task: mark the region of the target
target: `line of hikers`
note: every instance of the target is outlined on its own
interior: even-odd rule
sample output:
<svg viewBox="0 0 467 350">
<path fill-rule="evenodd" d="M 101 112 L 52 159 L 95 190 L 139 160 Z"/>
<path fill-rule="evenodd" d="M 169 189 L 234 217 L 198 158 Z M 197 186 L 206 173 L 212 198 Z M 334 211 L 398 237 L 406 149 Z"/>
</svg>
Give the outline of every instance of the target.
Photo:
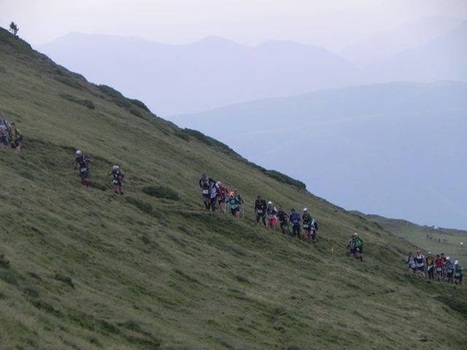
<svg viewBox="0 0 467 350">
<path fill-rule="evenodd" d="M 259 194 L 255 201 L 254 210 L 257 224 L 261 223 L 266 227 L 275 230 L 278 222 L 283 234 L 287 234 L 306 242 L 313 243 L 317 242 L 318 223 L 311 215 L 305 207 L 302 214 L 298 213 L 292 208 L 289 215 L 281 206 L 277 209 L 271 201 L 266 202 Z M 218 207 L 220 211 L 226 212 L 228 204 L 232 215 L 239 219 L 244 214 L 243 209 L 244 200 L 237 190 L 230 191 L 219 181 L 214 180 L 204 173 L 199 180 L 203 201 L 206 210 L 211 211 L 216 211 Z M 300 233 L 303 228 L 303 234 Z M 292 229 L 290 231 L 290 224 Z"/>
<path fill-rule="evenodd" d="M 17 128 L 15 123 L 13 122 L 10 123 L 8 120 L 4 119 L 2 115 L 0 115 L 0 149 L 2 149 L 6 146 L 10 146 L 16 154 L 20 154 L 22 142 L 23 140 L 23 136 L 20 130 Z"/>
<path fill-rule="evenodd" d="M 74 170 L 78 171 L 81 181 L 82 185 L 88 187 L 91 185 L 90 178 L 90 163 L 92 162 L 91 158 L 84 154 L 83 154 L 81 150 L 77 150 L 75 154 L 74 166 Z M 106 176 L 112 176 L 112 182 L 114 194 L 115 193 L 122 195 L 124 194 L 123 188 L 123 184 L 124 176 L 122 171 L 118 165 L 113 165 L 110 171 Z"/>
<path fill-rule="evenodd" d="M 426 277 L 430 280 L 444 281 L 455 284 L 462 284 L 463 276 L 463 268 L 457 259 L 452 262 L 451 258 L 443 253 L 434 255 L 429 251 L 426 257 L 422 254 L 420 250 L 416 250 L 416 254 L 409 253 L 405 261 L 410 272 Z"/>
</svg>

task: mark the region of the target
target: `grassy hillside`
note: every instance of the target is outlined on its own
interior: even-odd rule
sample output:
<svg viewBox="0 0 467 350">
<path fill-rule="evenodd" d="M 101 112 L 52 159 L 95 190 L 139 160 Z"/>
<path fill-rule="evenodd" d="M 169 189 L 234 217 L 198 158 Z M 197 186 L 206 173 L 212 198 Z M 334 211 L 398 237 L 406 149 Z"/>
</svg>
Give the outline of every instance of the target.
<svg viewBox="0 0 467 350">
<path fill-rule="evenodd" d="M 234 154 L 226 146 L 193 131 L 183 130 L 149 113 L 141 102 L 128 100 L 109 87 L 98 87 L 56 65 L 46 57 L 31 50 L 28 44 L 0 29 L 0 110 L 23 131 L 26 139 L 20 156 L 7 149 L 0 151 L 0 213 L 1 217 L 0 250 L 11 264 L 0 264 L 0 349 L 291 349 L 408 349 L 461 349 L 467 341 L 466 327 L 467 293 L 465 288 L 417 280 L 406 273 L 401 260 L 411 245 L 362 217 L 348 212 L 308 193 L 303 187 L 278 173 L 269 173 Z M 286 208 L 307 206 L 319 222 L 321 238 L 316 246 L 310 246 L 255 225 L 252 205 L 258 193 Z M 232 188 L 238 188 L 246 200 L 245 218 L 237 221 L 231 216 L 203 211 L 197 181 L 203 171 Z M 88 190 L 81 186 L 73 169 L 74 151 L 78 148 L 92 157 L 92 188 Z M 365 240 L 365 259 L 363 263 L 351 260 L 344 254 L 348 236 L 357 230 Z M 126 174 L 126 192 L 123 197 L 112 194 L 108 172 L 116 162 Z M 145 187 L 151 187 L 160 198 L 145 193 Z"/>
<path fill-rule="evenodd" d="M 372 221 L 378 224 L 386 230 L 394 234 L 407 240 L 413 244 L 426 250 L 437 254 L 444 252 L 446 256 L 450 256 L 454 259 L 460 260 L 464 266 L 467 262 L 467 231 L 444 228 L 438 228 L 431 226 L 422 226 L 403 220 L 385 218 L 377 215 L 366 215 L 358 213 L 364 216 L 367 220 Z"/>
</svg>

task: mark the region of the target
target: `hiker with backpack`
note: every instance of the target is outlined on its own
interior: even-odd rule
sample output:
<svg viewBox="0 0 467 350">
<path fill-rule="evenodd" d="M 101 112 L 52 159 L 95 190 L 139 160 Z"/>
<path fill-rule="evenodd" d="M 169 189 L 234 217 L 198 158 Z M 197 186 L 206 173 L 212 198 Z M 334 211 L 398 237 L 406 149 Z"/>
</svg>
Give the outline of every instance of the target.
<svg viewBox="0 0 467 350">
<path fill-rule="evenodd" d="M 305 239 L 306 239 L 310 244 L 311 242 L 316 243 L 317 226 L 317 222 L 313 219 L 307 208 L 303 209 L 302 219 L 304 234 Z"/>
<path fill-rule="evenodd" d="M 266 215 L 267 205 L 265 200 L 259 195 L 255 201 L 254 209 L 255 211 L 256 219 L 256 223 L 259 224 L 260 220 L 260 218 L 264 226 L 266 226 Z"/>
<path fill-rule="evenodd" d="M 308 209 L 304 207 L 301 219 L 302 220 L 303 234 L 303 239 L 309 243 L 311 243 L 311 230 L 312 218 L 310 214 L 308 213 Z"/>
<path fill-rule="evenodd" d="M 276 208 L 270 200 L 267 204 L 267 207 L 266 212 L 267 216 L 268 228 L 272 229 L 273 230 L 275 229 L 277 222 L 277 210 Z"/>
<path fill-rule="evenodd" d="M 199 185 L 202 190 L 202 194 L 203 200 L 205 207 L 206 210 L 211 210 L 209 209 L 215 210 L 215 202 L 217 198 L 217 193 L 214 197 L 214 203 L 212 200 L 212 196 L 213 190 L 217 192 L 216 185 L 216 181 L 215 181 L 206 174 L 204 173 L 203 172 L 202 176 L 199 181 Z"/>
<path fill-rule="evenodd" d="M 226 212 L 226 208 L 225 206 L 227 198 L 229 192 L 227 188 L 224 187 L 220 181 L 219 181 L 215 184 L 217 184 L 217 199 L 220 211 L 225 213 Z"/>
<path fill-rule="evenodd" d="M 363 255 L 362 257 L 363 251 L 363 239 L 358 236 L 358 232 L 357 234 L 356 232 L 352 234 L 350 246 L 351 255 L 356 259 L 363 261 Z"/>
<path fill-rule="evenodd" d="M 90 173 L 89 164 L 92 160 L 90 158 L 83 154 L 81 150 L 77 150 L 75 154 L 75 158 L 74 169 L 75 171 L 78 170 L 82 185 L 88 187 L 90 186 L 90 179 L 89 181 Z"/>
<path fill-rule="evenodd" d="M 445 272 L 446 278 L 448 283 L 454 283 L 454 279 L 453 281 L 454 275 L 454 269 L 455 267 L 451 260 L 449 256 L 446 257 L 445 266 Z"/>
<path fill-rule="evenodd" d="M 10 125 L 10 128 L 9 133 L 10 131 L 9 139 L 11 148 L 13 148 L 16 154 L 20 153 L 21 146 L 22 144 L 23 138 L 22 134 L 20 130 L 16 128 L 16 125 L 13 121 Z"/>
<path fill-rule="evenodd" d="M 424 277 L 425 277 L 425 258 L 423 254 L 422 254 L 420 250 L 417 250 L 416 254 L 414 258 L 416 267 L 417 273 Z"/>
<path fill-rule="evenodd" d="M 8 120 L 4 119 L 2 115 L 0 115 L 0 149 L 2 149 L 7 145 L 9 144 L 10 128 L 10 124 Z"/>
<path fill-rule="evenodd" d="M 428 278 L 430 280 L 434 281 L 435 277 L 435 259 L 430 251 L 428 254 L 425 260 Z"/>
<path fill-rule="evenodd" d="M 240 212 L 239 210 L 240 216 L 238 217 L 244 217 L 244 202 L 243 198 L 239 193 L 238 189 L 234 189 L 234 195 L 238 202 L 240 207 Z"/>
<path fill-rule="evenodd" d="M 462 284 L 463 276 L 463 269 L 458 260 L 455 260 L 454 263 L 454 269 L 453 280 L 454 284 Z"/>
<path fill-rule="evenodd" d="M 436 272 L 435 270 L 436 276 L 436 280 L 438 281 L 442 281 L 444 277 L 444 261 L 440 254 L 437 254 L 435 260 L 435 264 Z"/>
<path fill-rule="evenodd" d="M 288 222 L 289 217 L 288 215 L 283 208 L 280 207 L 278 210 L 277 215 L 279 221 L 281 232 L 284 234 L 290 234 L 290 232 Z"/>
<path fill-rule="evenodd" d="M 298 239 L 302 240 L 301 233 L 300 235 L 301 221 L 301 217 L 299 213 L 294 210 L 296 209 L 292 208 L 289 216 L 289 220 L 292 226 L 292 235 L 293 237 L 297 237 Z"/>
<path fill-rule="evenodd" d="M 231 213 L 235 218 L 239 219 L 241 212 L 240 214 L 242 200 L 240 196 L 240 198 L 236 195 L 235 191 L 231 191 L 229 194 L 228 200 L 227 201 L 230 207 Z"/>
<path fill-rule="evenodd" d="M 114 165 L 111 170 L 108 176 L 112 176 L 112 181 L 113 189 L 114 193 L 122 195 L 124 194 L 123 189 L 123 182 L 124 176 L 119 166 L 118 165 Z"/>
</svg>

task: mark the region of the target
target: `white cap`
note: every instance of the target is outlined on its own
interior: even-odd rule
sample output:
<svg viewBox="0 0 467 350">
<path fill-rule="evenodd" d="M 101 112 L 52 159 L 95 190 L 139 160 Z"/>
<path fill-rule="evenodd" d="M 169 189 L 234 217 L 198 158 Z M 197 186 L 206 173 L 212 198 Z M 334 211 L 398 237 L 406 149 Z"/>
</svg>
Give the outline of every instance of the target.
<svg viewBox="0 0 467 350">
<path fill-rule="evenodd" d="M 217 185 L 221 185 L 223 184 L 219 181 L 218 180 Z"/>
<path fill-rule="evenodd" d="M 454 264 L 456 265 L 460 262 L 458 260 L 455 260 Z"/>
<path fill-rule="evenodd" d="M 81 150 L 77 150 L 76 153 L 76 155 L 81 155 L 82 151 L 81 153 Z"/>
<path fill-rule="evenodd" d="M 450 259 L 449 255 L 447 258 L 446 256 L 446 260 L 450 260 Z"/>
<path fill-rule="evenodd" d="M 355 232 L 354 231 L 353 236 L 357 236 L 359 235 Z"/>
<path fill-rule="evenodd" d="M 272 204 L 272 202 L 270 201 L 268 201 L 268 204 Z"/>
<path fill-rule="evenodd" d="M 307 208 L 304 208 L 303 211 L 307 211 Z"/>
</svg>

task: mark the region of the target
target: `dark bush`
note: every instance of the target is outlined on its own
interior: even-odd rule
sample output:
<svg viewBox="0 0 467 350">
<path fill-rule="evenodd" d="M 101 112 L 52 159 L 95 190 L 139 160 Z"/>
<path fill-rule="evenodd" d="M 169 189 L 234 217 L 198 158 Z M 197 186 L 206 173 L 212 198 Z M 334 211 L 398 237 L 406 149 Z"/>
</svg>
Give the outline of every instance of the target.
<svg viewBox="0 0 467 350">
<path fill-rule="evenodd" d="M 134 108 L 131 108 L 130 111 L 130 113 L 140 118 L 144 118 L 144 117 L 143 113 L 139 110 Z"/>
<path fill-rule="evenodd" d="M 299 188 L 306 189 L 306 185 L 302 182 L 298 180 L 292 178 L 288 176 L 277 171 L 271 170 L 266 170 L 265 173 L 269 176 L 283 183 L 291 185 Z"/>
<path fill-rule="evenodd" d="M 85 99 L 81 99 L 75 96 L 67 94 L 60 94 L 61 97 L 67 100 L 83 106 L 90 109 L 94 110 L 95 108 L 94 103 L 90 100 Z"/>
<path fill-rule="evenodd" d="M 74 285 L 71 278 L 70 277 L 59 274 L 55 274 L 54 278 L 57 280 L 62 282 L 74 288 Z"/>
<path fill-rule="evenodd" d="M 130 102 L 134 105 L 148 112 L 151 112 L 149 108 L 142 102 L 136 99 L 130 99 Z"/>
<path fill-rule="evenodd" d="M 97 85 L 98 89 L 104 93 L 109 96 L 117 99 L 121 99 L 125 97 L 118 91 L 109 86 L 105 85 Z"/>
<path fill-rule="evenodd" d="M 79 83 L 73 79 L 65 76 L 58 76 L 54 78 L 54 79 L 63 84 L 76 89 L 80 89 L 81 87 Z"/>
<path fill-rule="evenodd" d="M 170 188 L 163 186 L 147 186 L 142 189 L 143 192 L 153 197 L 167 199 L 177 201 L 181 199 L 180 195 L 177 192 Z"/>
<path fill-rule="evenodd" d="M 176 130 L 174 133 L 174 135 L 185 141 L 189 142 L 190 140 L 190 139 L 189 135 L 182 130 Z"/>
<path fill-rule="evenodd" d="M 40 293 L 38 289 L 31 287 L 27 287 L 23 289 L 23 292 L 25 296 L 30 297 L 36 298 L 40 296 Z"/>
<path fill-rule="evenodd" d="M 219 149 L 225 153 L 228 154 L 239 156 L 238 154 L 225 144 L 196 130 L 186 128 L 182 130 L 186 134 L 195 138 L 201 142 L 209 146 L 213 146 Z"/>
<path fill-rule="evenodd" d="M 153 210 L 153 208 L 151 204 L 132 197 L 125 197 L 125 200 L 130 204 L 136 207 L 145 213 L 150 214 L 152 214 Z"/>
</svg>

